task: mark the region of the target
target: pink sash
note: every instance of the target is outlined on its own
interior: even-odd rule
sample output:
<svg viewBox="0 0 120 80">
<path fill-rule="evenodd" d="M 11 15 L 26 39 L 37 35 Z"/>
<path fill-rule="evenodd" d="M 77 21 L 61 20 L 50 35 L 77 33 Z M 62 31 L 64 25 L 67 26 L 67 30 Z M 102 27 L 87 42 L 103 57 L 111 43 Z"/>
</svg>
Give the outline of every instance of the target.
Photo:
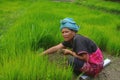
<svg viewBox="0 0 120 80">
<path fill-rule="evenodd" d="M 101 73 L 101 71 L 103 68 L 103 56 L 101 50 L 99 48 L 96 50 L 97 51 L 91 54 L 89 54 L 89 58 L 87 63 L 86 61 L 83 66 L 80 70 L 80 71 L 85 72 L 85 74 L 92 76 L 96 76 L 100 71 Z"/>
</svg>

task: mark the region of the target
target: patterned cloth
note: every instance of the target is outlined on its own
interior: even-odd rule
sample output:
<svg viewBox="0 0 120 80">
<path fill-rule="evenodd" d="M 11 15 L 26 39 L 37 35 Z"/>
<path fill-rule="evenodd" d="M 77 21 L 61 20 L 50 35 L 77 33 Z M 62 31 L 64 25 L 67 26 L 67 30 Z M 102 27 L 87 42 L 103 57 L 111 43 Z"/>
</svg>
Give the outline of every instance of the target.
<svg viewBox="0 0 120 80">
<path fill-rule="evenodd" d="M 99 71 L 100 73 L 103 68 L 103 62 L 104 64 L 102 53 L 100 49 L 99 48 L 96 50 L 97 51 L 91 54 L 89 54 L 89 58 L 87 63 L 86 61 L 83 66 L 80 70 L 81 72 L 85 72 L 85 74 L 89 75 L 94 77 L 98 75 Z"/>
<path fill-rule="evenodd" d="M 72 18 L 64 18 L 64 19 L 60 21 L 60 30 L 64 29 L 62 28 L 67 28 L 77 32 L 79 29 L 79 27 L 76 23 Z"/>
</svg>

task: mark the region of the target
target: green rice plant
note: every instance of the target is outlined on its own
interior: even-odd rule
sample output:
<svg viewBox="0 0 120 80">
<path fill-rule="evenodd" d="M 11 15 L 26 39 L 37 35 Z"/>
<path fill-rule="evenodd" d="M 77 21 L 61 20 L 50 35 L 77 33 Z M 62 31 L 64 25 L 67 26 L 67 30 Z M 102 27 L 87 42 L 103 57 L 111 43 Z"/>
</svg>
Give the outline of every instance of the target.
<svg viewBox="0 0 120 80">
<path fill-rule="evenodd" d="M 0 65 L 0 79 L 5 80 L 5 79 L 12 80 L 16 79 L 21 80 L 21 79 L 24 80 L 35 80 L 37 79 L 44 80 L 42 79 L 47 80 L 55 80 L 53 79 L 58 80 L 62 79 L 66 80 L 70 80 L 72 76 L 72 72 L 70 67 L 66 69 L 66 68 L 58 66 L 54 63 L 55 64 L 51 64 L 50 61 L 49 62 L 47 56 L 45 57 L 39 56 L 34 53 L 31 53 L 31 51 L 29 52 L 28 50 L 25 55 L 21 55 L 21 54 L 17 56 L 15 56 L 9 60 L 7 59 L 8 58 L 4 59 L 4 64 L 2 65 Z"/>
<path fill-rule="evenodd" d="M 108 34 L 112 37 L 111 38 L 108 42 L 107 48 L 107 52 L 111 53 L 112 55 L 119 56 L 120 54 L 120 47 L 119 49 L 120 45 L 119 43 L 120 39 L 118 38 L 119 34 L 118 36 L 113 36 L 113 34 Z M 113 30 L 113 32 L 114 32 L 114 31 Z"/>
<path fill-rule="evenodd" d="M 45 48 L 45 49 L 61 41 L 62 39 L 60 36 L 61 34 L 57 32 L 59 28 L 59 20 L 60 20 L 62 16 L 68 16 L 66 15 L 73 17 L 81 27 L 81 28 L 80 32 L 81 34 L 83 29 L 83 35 L 85 31 L 86 32 L 85 34 L 92 36 L 92 33 L 94 34 L 93 35 L 97 36 L 99 34 L 100 36 L 104 35 L 105 32 L 101 30 L 104 30 L 107 25 L 109 25 L 109 23 L 117 24 L 119 23 L 119 16 L 117 19 L 117 16 L 113 16 L 106 14 L 100 12 L 96 10 L 89 10 L 86 8 L 82 6 L 77 6 L 74 4 L 69 3 L 67 4 L 63 3 L 47 2 L 38 3 L 34 3 L 20 19 L 15 23 L 13 28 L 11 28 L 7 34 L 8 34 L 4 43 L 7 45 L 9 44 L 8 48 L 6 51 L 17 54 L 17 51 L 24 51 L 30 48 L 34 50 L 36 50 L 39 48 Z M 101 37 L 96 40 L 96 41 L 101 47 L 105 48 L 107 44 L 106 41 L 107 40 L 106 36 L 103 38 Z M 71 5 L 76 9 L 73 9 L 71 12 L 71 8 L 70 4 Z M 88 15 L 86 16 L 82 16 L 79 18 L 80 17 L 76 17 L 80 15 Z M 67 5 L 67 11 L 63 10 L 64 7 L 65 9 Z M 116 19 L 114 19 L 114 23 L 113 22 L 113 17 L 116 17 Z M 105 42 L 103 41 L 101 42 L 104 38 Z M 90 26 L 91 29 L 89 30 L 88 30 Z M 54 13 L 57 11 L 59 13 Z M 55 34 L 56 34 L 56 36 L 52 36 Z M 46 3 L 49 3 L 47 6 Z M 43 8 L 44 6 L 44 10 L 43 12 Z M 95 28 L 91 28 L 92 26 Z M 12 35 L 12 39 L 10 39 L 11 37 Z M 100 34 L 98 33 L 102 33 L 103 34 Z M 41 4 L 41 6 L 38 5 Z M 57 6 L 56 7 L 56 8 L 53 7 Z M 52 12 L 52 13 L 50 12 L 51 10 Z M 101 43 L 104 42 L 104 44 Z M 13 47 L 11 46 L 12 44 L 13 46 Z M 5 41 L 8 40 L 7 42 Z M 32 8 L 32 12 L 31 10 Z M 78 11 L 79 9 L 79 13 Z M 101 29 L 99 30 L 97 29 Z M 97 34 L 95 34 L 96 32 Z M 80 7 L 82 8 L 79 8 Z M 62 13 L 63 12 L 65 13 Z M 53 20 L 55 21 L 52 21 Z M 81 26 L 82 25 L 84 26 Z"/>
<path fill-rule="evenodd" d="M 76 0 L 76 3 L 86 6 L 90 7 L 94 9 L 103 10 L 104 11 L 113 13 L 113 11 L 116 15 L 116 13 L 119 14 L 120 12 L 120 8 L 119 3 L 115 2 L 107 1 L 101 0 L 103 1 L 99 0 L 89 0 L 91 1 L 87 0 Z"/>
<path fill-rule="evenodd" d="M 1 35 L 7 31 L 9 27 L 13 26 L 12 25 L 19 17 L 23 15 L 25 11 L 28 7 L 27 6 L 31 3 L 29 2 L 25 2 L 25 3 L 24 5 L 22 1 L 17 1 L 13 2 L 9 1 L 1 1 L 0 4 L 0 35 Z"/>
<path fill-rule="evenodd" d="M 11 39 L 11 41 L 6 42 L 6 41 L 4 42 L 6 45 L 10 43 L 15 42 L 13 48 L 11 47 L 11 43 L 9 47 L 10 47 L 10 49 L 5 51 L 13 50 L 11 49 L 18 51 L 24 51 L 24 48 L 31 48 L 34 50 L 38 50 L 36 49 L 41 47 L 40 46 L 47 48 L 61 41 L 62 39 L 60 36 L 61 34 L 57 32 L 59 30 L 57 29 L 59 26 L 59 20 L 64 17 L 68 16 L 69 17 L 73 17 L 81 27 L 81 33 L 83 29 L 83 31 L 88 32 L 88 34 L 86 33 L 88 36 L 89 34 L 88 30 L 89 24 L 91 28 L 91 26 L 95 26 L 93 32 L 98 30 L 96 29 L 97 27 L 104 29 L 103 27 L 105 26 L 105 27 L 109 25 L 109 23 L 118 24 L 119 24 L 119 18 L 120 17 L 109 14 L 110 15 L 101 12 L 97 10 L 89 10 L 88 8 L 81 6 L 76 5 L 71 3 L 64 3 L 46 2 L 41 2 L 36 3 L 33 3 L 31 7 L 29 7 L 21 19 L 20 19 L 14 24 L 14 28 L 10 28 L 12 29 L 8 32 L 9 36 L 13 36 L 15 37 Z M 117 18 L 116 19 L 116 21 L 114 18 L 114 23 L 113 21 L 113 17 Z M 5 39 L 7 40 L 11 38 L 9 37 Z M 56 34 L 56 36 L 52 36 L 55 34 Z M 67 10 L 64 10 L 65 7 Z M 102 32 L 103 34 L 101 35 L 104 35 L 103 31 Z M 54 20 L 55 22 L 51 21 Z M 42 4 L 41 5 L 41 6 L 38 5 Z M 72 8 L 72 7 L 75 8 L 73 9 Z M 87 16 L 82 16 L 85 15 Z M 99 38 L 102 39 L 104 38 Z M 44 7 L 44 11 L 43 9 Z M 31 10 L 32 8 L 32 12 Z M 57 10 L 57 14 L 56 12 Z M 49 29 L 48 27 L 49 25 Z M 51 32 L 52 30 L 52 34 Z M 98 41 L 97 39 L 96 41 Z M 67 8 L 66 7 L 67 5 Z M 78 17 L 79 16 L 81 17 Z M 15 30 L 17 31 L 14 31 Z M 101 33 L 101 30 L 100 31 Z M 84 35 L 84 32 L 83 33 Z M 18 46 L 19 45 L 21 46 Z M 14 47 L 15 46 L 17 47 Z"/>
<path fill-rule="evenodd" d="M 6 2 L 11 1 L 17 2 L 15 1 L 20 1 L 27 2 L 25 1 L 29 2 L 33 2 L 42 1 L 50 1 L 48 0 L 1 0 L 1 2 L 3 2 L 8 1 Z"/>
</svg>

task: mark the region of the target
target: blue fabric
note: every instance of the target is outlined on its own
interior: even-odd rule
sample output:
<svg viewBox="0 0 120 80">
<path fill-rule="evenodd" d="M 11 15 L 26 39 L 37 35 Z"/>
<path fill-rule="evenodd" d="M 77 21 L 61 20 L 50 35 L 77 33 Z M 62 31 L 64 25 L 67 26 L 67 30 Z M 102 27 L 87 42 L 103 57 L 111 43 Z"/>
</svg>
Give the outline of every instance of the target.
<svg viewBox="0 0 120 80">
<path fill-rule="evenodd" d="M 78 31 L 79 29 L 79 27 L 76 23 L 72 18 L 65 18 L 59 22 L 61 23 L 60 27 L 60 31 L 61 30 L 64 28 L 73 29 L 71 30 Z"/>
</svg>

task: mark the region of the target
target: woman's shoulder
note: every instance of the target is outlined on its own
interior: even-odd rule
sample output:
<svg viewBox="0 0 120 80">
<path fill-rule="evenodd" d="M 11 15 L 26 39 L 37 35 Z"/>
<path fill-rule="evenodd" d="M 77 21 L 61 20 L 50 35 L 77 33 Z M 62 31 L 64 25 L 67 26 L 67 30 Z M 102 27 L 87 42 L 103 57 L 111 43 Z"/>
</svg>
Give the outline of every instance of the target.
<svg viewBox="0 0 120 80">
<path fill-rule="evenodd" d="M 93 44 L 94 43 L 95 45 L 94 41 L 85 36 L 78 34 L 76 34 L 74 38 L 74 41 L 83 42 L 88 43 L 92 43 Z"/>
<path fill-rule="evenodd" d="M 76 34 L 74 38 L 75 41 L 76 39 L 83 40 L 91 40 L 85 36 L 84 36 L 80 34 Z"/>
</svg>

